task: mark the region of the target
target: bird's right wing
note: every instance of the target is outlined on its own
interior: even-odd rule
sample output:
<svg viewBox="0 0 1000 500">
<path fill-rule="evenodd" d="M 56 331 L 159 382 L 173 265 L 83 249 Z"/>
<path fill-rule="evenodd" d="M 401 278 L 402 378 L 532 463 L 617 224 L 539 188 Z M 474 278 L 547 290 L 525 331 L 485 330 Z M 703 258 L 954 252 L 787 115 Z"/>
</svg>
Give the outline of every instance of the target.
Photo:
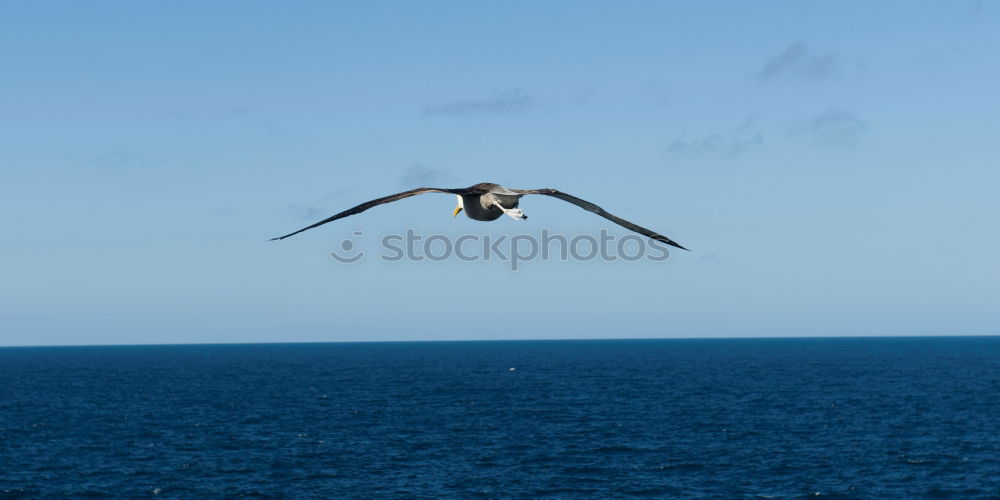
<svg viewBox="0 0 1000 500">
<path fill-rule="evenodd" d="M 419 188 L 402 192 L 376 199 L 363 203 L 296 231 L 279 237 L 272 238 L 270 241 L 281 240 L 302 232 L 342 218 L 360 213 L 375 206 L 426 193 L 435 192 L 457 194 L 461 195 L 467 193 L 469 189 L 424 188 L 423 188 Z"/>
<path fill-rule="evenodd" d="M 599 206 L 587 201 L 554 189 L 544 188 L 543 189 L 527 190 L 511 190 L 521 194 L 540 194 L 554 197 L 573 204 L 598 215 L 630 230 L 656 240 L 681 249 L 689 250 L 665 236 L 616 216 L 608 212 Z"/>
</svg>

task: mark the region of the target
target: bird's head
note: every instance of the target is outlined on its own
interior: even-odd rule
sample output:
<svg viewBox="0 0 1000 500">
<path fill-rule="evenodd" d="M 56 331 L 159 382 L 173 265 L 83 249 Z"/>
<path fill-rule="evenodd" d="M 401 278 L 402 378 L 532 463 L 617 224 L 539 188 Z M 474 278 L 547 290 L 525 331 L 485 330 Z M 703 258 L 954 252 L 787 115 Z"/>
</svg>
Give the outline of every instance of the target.
<svg viewBox="0 0 1000 500">
<path fill-rule="evenodd" d="M 453 213 L 453 217 L 455 217 L 462 211 L 464 207 L 463 203 L 463 199 L 460 195 L 456 195 L 457 199 L 457 205 Z"/>
</svg>

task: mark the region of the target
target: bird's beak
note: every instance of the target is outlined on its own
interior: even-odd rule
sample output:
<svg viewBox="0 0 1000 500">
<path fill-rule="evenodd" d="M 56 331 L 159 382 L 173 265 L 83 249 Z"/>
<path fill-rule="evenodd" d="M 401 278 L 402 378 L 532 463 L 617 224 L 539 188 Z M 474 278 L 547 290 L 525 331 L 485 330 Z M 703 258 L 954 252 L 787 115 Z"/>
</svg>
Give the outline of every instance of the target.
<svg viewBox="0 0 1000 500">
<path fill-rule="evenodd" d="M 461 206 L 457 206 L 454 211 L 453 213 L 453 217 L 456 217 L 463 209 L 463 207 Z"/>
</svg>

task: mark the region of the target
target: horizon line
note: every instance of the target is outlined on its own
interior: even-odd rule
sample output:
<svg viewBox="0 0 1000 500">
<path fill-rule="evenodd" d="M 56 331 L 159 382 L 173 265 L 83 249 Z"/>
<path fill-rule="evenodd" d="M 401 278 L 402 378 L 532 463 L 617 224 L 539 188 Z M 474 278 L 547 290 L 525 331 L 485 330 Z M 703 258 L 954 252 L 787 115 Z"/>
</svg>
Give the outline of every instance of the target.
<svg viewBox="0 0 1000 500">
<path fill-rule="evenodd" d="M 614 338 L 599 337 L 591 338 L 529 338 L 452 339 L 370 340 L 291 341 L 274 342 L 270 341 L 248 342 L 188 342 L 166 343 L 74 344 L 44 344 L 0 345 L 0 349 L 35 348 L 104 347 L 173 347 L 196 346 L 237 346 L 260 345 L 304 345 L 327 344 L 360 344 L 419 343 L 529 342 L 573 342 L 642 341 L 681 341 L 702 340 L 706 341 L 729 340 L 819 340 L 842 339 L 880 339 L 981 338 L 1000 337 L 1000 333 L 983 334 L 916 334 L 842 335 L 802 336 L 728 336 L 706 337 L 636 337 Z"/>
</svg>

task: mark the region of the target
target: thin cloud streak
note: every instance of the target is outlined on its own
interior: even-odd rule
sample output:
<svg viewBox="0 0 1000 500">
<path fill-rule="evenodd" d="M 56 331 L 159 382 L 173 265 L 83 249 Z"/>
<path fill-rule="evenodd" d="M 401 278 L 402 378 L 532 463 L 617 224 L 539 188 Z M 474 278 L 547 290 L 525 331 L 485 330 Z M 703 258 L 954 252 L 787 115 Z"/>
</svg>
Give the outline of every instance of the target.
<svg viewBox="0 0 1000 500">
<path fill-rule="evenodd" d="M 764 139 L 763 134 L 759 132 L 753 133 L 755 119 L 751 116 L 745 119 L 735 130 L 732 134 L 725 135 L 714 133 L 691 140 L 673 140 L 667 148 L 668 152 L 678 155 L 690 157 L 712 154 L 722 155 L 733 157 L 764 146 Z"/>
<path fill-rule="evenodd" d="M 811 54 L 806 44 L 802 42 L 797 42 L 792 44 L 782 52 L 768 59 L 761 70 L 753 75 L 758 80 L 767 81 L 788 78 L 793 78 L 817 81 L 823 81 L 839 76 L 843 73 L 843 63 L 839 57 L 833 53 L 817 54 Z"/>
<path fill-rule="evenodd" d="M 439 184 L 451 180 L 451 175 L 443 170 L 430 168 L 418 163 L 407 168 L 402 177 L 400 184 L 405 187 L 411 188 L 420 187 L 427 187 L 435 184 Z"/>
<path fill-rule="evenodd" d="M 292 204 L 285 208 L 282 212 L 283 215 L 290 216 L 302 220 L 309 220 L 318 218 L 326 212 L 322 209 L 313 205 L 304 206 L 297 204 Z"/>
<path fill-rule="evenodd" d="M 533 97 L 518 88 L 493 91 L 487 98 L 462 100 L 436 105 L 428 105 L 423 108 L 422 113 L 428 116 L 444 116 L 463 117 L 512 114 L 524 113 L 536 107 L 537 103 Z"/>
<path fill-rule="evenodd" d="M 852 146 L 856 145 L 869 128 L 865 122 L 850 112 L 834 110 L 829 110 L 813 117 L 802 127 L 794 131 L 794 133 L 810 136 L 816 145 L 833 146 Z"/>
<path fill-rule="evenodd" d="M 144 163 L 143 158 L 140 154 L 130 151 L 120 151 L 103 155 L 91 159 L 90 164 L 99 169 L 123 169 L 136 167 Z"/>
</svg>

